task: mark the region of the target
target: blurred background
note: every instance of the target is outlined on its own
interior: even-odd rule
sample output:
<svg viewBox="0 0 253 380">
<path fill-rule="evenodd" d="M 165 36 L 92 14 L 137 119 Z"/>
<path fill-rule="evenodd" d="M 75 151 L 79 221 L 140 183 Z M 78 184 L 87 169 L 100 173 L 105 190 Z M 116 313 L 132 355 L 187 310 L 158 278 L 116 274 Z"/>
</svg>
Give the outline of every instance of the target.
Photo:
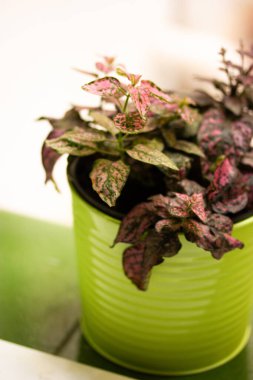
<svg viewBox="0 0 253 380">
<path fill-rule="evenodd" d="M 44 185 L 44 174 L 41 163 L 40 154 L 41 145 L 49 130 L 47 123 L 34 121 L 41 115 L 60 117 L 71 104 L 89 104 L 93 101 L 81 90 L 81 86 L 91 79 L 71 69 L 77 67 L 92 71 L 94 62 L 102 55 L 117 56 L 118 62 L 126 64 L 130 71 L 143 74 L 144 79 L 151 79 L 163 88 L 187 91 L 200 86 L 194 77 L 198 75 L 211 76 L 218 74 L 219 59 L 218 52 L 221 47 L 226 47 L 232 57 L 240 39 L 247 43 L 253 43 L 253 0 L 87 0 L 0 0 L 0 105 L 1 127 L 0 150 L 0 205 L 2 209 L 71 225 L 71 200 L 65 173 L 66 161 L 63 156 L 55 168 L 55 177 L 61 190 L 61 194 L 56 193 L 52 185 Z"/>
</svg>

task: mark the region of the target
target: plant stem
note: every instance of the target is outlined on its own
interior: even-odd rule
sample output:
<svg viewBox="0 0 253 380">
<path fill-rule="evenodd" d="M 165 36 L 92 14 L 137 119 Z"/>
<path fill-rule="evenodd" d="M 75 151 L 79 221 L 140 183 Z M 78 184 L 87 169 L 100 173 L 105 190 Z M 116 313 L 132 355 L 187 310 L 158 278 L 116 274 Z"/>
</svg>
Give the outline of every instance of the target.
<svg viewBox="0 0 253 380">
<path fill-rule="evenodd" d="M 125 103 L 123 109 L 123 113 L 125 113 L 127 108 L 128 103 L 130 96 L 130 95 L 129 93 L 126 97 Z"/>
</svg>

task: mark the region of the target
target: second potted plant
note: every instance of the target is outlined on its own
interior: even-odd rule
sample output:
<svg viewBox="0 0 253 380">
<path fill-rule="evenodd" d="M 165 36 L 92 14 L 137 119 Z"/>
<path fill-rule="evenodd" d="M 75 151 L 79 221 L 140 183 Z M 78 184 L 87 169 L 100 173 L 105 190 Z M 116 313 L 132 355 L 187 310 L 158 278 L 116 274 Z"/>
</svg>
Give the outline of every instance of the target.
<svg viewBox="0 0 253 380">
<path fill-rule="evenodd" d="M 252 58 L 252 52 L 240 49 L 241 63 L 236 65 L 226 59 L 225 50 L 221 52 L 223 68 L 228 78 L 226 82 L 212 81 L 222 93 L 216 99 L 201 91 L 194 95 L 194 101 L 163 90 L 150 81 L 142 80 L 140 75 L 128 73 L 122 66 L 117 67 L 113 58 L 108 57 L 95 65 L 103 76 L 94 73 L 95 80 L 83 86 L 84 90 L 99 96 L 100 102 L 96 108 L 88 109 L 85 117 L 80 116 L 80 107 L 68 111 L 62 119 L 47 118 L 53 127 L 41 151 L 47 180 L 52 179 L 53 166 L 62 153 L 70 154 L 68 176 L 72 189 L 75 231 L 81 283 L 83 306 L 82 326 L 85 336 L 96 350 L 115 362 L 140 371 L 159 374 L 182 374 L 198 372 L 217 366 L 233 357 L 246 343 L 249 336 L 249 319 L 251 307 L 253 258 L 251 249 L 253 238 L 250 232 L 252 228 L 253 176 L 253 153 L 251 142 L 253 136 L 251 63 L 245 63 L 246 57 Z M 233 236 L 231 231 L 235 221 Z"/>
</svg>

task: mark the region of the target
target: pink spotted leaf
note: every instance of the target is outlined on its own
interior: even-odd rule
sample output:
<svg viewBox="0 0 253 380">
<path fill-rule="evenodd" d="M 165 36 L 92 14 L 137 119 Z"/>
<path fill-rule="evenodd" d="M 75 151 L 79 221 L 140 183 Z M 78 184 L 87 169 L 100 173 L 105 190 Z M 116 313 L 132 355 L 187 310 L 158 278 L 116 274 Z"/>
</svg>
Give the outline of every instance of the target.
<svg viewBox="0 0 253 380">
<path fill-rule="evenodd" d="M 82 89 L 93 94 L 102 96 L 103 97 L 119 97 L 123 95 L 125 95 L 125 91 L 122 86 L 118 79 L 111 77 L 107 77 L 101 78 L 91 82 L 82 86 Z"/>
<path fill-rule="evenodd" d="M 135 134 L 138 133 L 144 129 L 145 123 L 143 119 L 138 112 L 131 112 L 129 113 L 119 113 L 115 116 L 113 120 L 116 127 L 117 128 L 121 131 L 125 133 L 131 134 Z"/>
<path fill-rule="evenodd" d="M 138 87 L 128 86 L 128 90 L 131 97 L 138 111 L 142 118 L 145 118 L 148 111 L 150 107 L 150 101 L 149 92 L 144 88 Z"/>
</svg>

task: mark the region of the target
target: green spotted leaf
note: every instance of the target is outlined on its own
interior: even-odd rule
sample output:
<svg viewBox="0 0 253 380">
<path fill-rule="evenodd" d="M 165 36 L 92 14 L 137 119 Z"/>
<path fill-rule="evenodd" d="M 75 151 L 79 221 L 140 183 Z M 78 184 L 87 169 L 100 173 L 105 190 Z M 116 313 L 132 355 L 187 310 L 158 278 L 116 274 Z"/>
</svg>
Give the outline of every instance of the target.
<svg viewBox="0 0 253 380">
<path fill-rule="evenodd" d="M 115 161 L 104 159 L 97 159 L 94 163 L 93 168 L 90 174 L 90 178 L 92 182 L 93 189 L 97 192 L 101 199 L 111 207 L 115 205 L 117 199 L 121 193 L 130 172 L 130 167 L 121 160 Z"/>
<path fill-rule="evenodd" d="M 95 123 L 103 127 L 104 128 L 113 135 L 115 135 L 120 132 L 115 126 L 113 121 L 107 116 L 100 112 L 92 111 L 91 110 L 90 115 L 93 119 L 94 123 Z"/>
<path fill-rule="evenodd" d="M 104 132 L 100 131 L 90 128 L 80 128 L 76 127 L 76 128 L 63 134 L 60 139 L 66 140 L 73 143 L 78 144 L 85 144 L 88 142 L 101 142 L 105 140 L 106 136 Z"/>
<path fill-rule="evenodd" d="M 178 170 L 178 169 L 174 162 L 168 156 L 163 153 L 158 149 L 154 148 L 153 146 L 141 144 L 136 144 L 133 148 L 126 151 L 129 156 L 136 160 L 157 166 L 164 166 L 170 168 L 174 170 Z"/>
<path fill-rule="evenodd" d="M 95 153 L 96 151 L 96 144 L 93 142 L 85 142 L 83 145 L 75 143 L 60 138 L 50 140 L 46 140 L 46 146 L 53 149 L 54 150 L 59 154 L 68 154 L 76 156 L 87 156 Z"/>
<path fill-rule="evenodd" d="M 185 140 L 177 140 L 174 146 L 173 147 L 174 149 L 182 151 L 186 153 L 196 155 L 200 157 L 205 157 L 205 155 L 200 147 L 193 143 Z"/>
</svg>

